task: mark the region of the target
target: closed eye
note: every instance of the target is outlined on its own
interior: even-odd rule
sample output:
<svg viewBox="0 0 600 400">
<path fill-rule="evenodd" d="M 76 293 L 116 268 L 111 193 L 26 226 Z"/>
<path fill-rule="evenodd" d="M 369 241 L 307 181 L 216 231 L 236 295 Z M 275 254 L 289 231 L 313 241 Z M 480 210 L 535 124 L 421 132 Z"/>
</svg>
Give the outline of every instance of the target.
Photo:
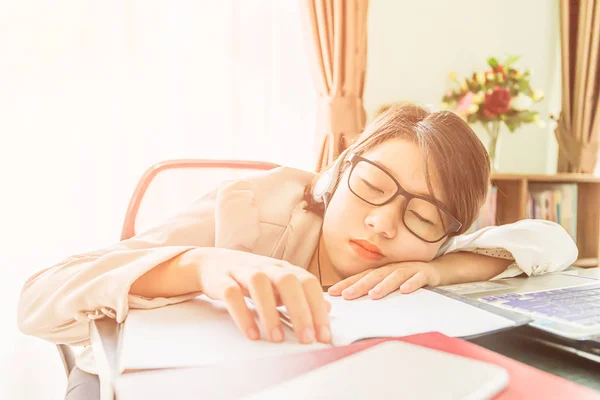
<svg viewBox="0 0 600 400">
<path fill-rule="evenodd" d="M 423 217 L 414 211 L 412 210 L 409 211 L 420 221 L 425 224 L 429 225 L 433 225 L 435 224 L 431 221 Z"/>
<path fill-rule="evenodd" d="M 369 188 L 380 193 L 380 194 L 384 194 L 384 191 L 378 188 L 370 183 L 364 179 L 361 178 L 361 181 Z"/>
</svg>

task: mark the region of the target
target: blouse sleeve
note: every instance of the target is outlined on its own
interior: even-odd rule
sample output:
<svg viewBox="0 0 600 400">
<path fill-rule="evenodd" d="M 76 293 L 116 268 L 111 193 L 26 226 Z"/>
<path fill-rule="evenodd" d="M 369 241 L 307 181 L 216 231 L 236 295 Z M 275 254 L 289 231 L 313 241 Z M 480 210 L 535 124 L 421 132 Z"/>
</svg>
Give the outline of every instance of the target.
<svg viewBox="0 0 600 400">
<path fill-rule="evenodd" d="M 524 273 L 530 276 L 565 270 L 578 258 L 578 250 L 576 244 L 564 228 L 558 224 L 550 221 L 527 219 L 510 224 L 486 227 L 471 234 L 457 236 L 447 241 L 439 250 L 438 256 L 459 251 L 468 251 L 491 256 L 506 258 L 511 257 L 515 261 L 504 272 L 493 278 L 496 279 L 516 276 Z"/>
</svg>

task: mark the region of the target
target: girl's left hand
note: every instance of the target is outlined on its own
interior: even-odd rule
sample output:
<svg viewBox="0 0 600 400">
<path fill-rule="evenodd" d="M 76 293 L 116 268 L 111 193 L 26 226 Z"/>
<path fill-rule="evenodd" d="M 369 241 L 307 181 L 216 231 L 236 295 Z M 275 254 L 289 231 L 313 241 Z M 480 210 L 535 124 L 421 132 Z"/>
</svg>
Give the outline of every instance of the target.
<svg viewBox="0 0 600 400">
<path fill-rule="evenodd" d="M 425 286 L 435 286 L 439 285 L 440 279 L 440 272 L 433 266 L 426 262 L 404 262 L 400 263 L 389 264 L 375 269 L 370 269 L 356 275 L 347 278 L 330 287 L 328 293 L 333 296 L 341 296 L 346 300 L 355 299 L 368 294 L 373 299 L 379 299 L 384 297 L 399 288 L 402 293 L 410 293 Z"/>
</svg>

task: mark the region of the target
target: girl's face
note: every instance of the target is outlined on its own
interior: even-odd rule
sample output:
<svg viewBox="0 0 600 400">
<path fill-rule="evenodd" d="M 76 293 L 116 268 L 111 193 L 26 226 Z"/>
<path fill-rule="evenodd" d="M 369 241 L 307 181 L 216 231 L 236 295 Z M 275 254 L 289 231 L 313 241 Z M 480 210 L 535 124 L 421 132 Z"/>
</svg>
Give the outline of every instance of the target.
<svg viewBox="0 0 600 400">
<path fill-rule="evenodd" d="M 380 178 L 367 176 L 372 172 L 365 171 L 364 180 L 359 174 L 358 167 L 352 175 L 352 184 L 349 185 L 350 168 L 346 168 L 325 213 L 323 229 L 323 244 L 332 265 L 338 275 L 343 278 L 357 274 L 371 268 L 376 268 L 390 263 L 409 261 L 429 261 L 433 259 L 445 239 L 430 244 L 416 236 L 404 225 L 402 214 L 405 198 L 400 195 L 387 204 L 380 206 L 371 205 L 353 193 L 358 189 L 372 192 L 376 196 L 387 191 L 395 192 L 396 188 L 395 182 L 391 188 L 382 187 L 372 188 L 367 180 L 375 180 Z M 428 188 L 425 167 L 423 162 L 424 156 L 417 144 L 405 139 L 391 139 L 362 154 L 363 157 L 377 164 L 395 178 L 402 188 L 412 194 L 433 198 Z M 434 166 L 429 164 L 431 183 L 438 202 L 445 202 Z M 406 218 L 413 218 L 413 222 L 432 224 L 417 213 L 408 214 L 407 210 Z M 379 180 L 377 186 L 384 186 L 390 182 Z M 431 229 L 429 225 L 423 225 L 422 229 Z M 378 173 L 376 169 L 371 173 Z"/>
</svg>

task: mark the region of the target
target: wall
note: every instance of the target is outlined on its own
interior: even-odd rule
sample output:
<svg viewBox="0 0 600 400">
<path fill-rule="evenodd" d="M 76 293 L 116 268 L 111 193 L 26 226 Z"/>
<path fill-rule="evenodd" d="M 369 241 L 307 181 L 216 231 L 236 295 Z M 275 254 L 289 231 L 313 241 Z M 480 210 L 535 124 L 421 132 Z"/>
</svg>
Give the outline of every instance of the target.
<svg viewBox="0 0 600 400">
<path fill-rule="evenodd" d="M 46 1 L 40 0 L 0 1 L 0 219 L 0 327 L 3 335 L 0 344 L 0 399 L 63 399 L 66 379 L 56 348 L 45 341 L 19 333 L 16 322 L 18 296 L 25 279 L 73 254 L 104 247 L 117 241 L 129 199 L 142 173 L 153 164 L 169 158 L 237 158 L 266 160 L 306 168 L 314 164 L 311 140 L 296 140 L 315 130 L 315 98 L 302 38 L 297 1 L 257 0 L 166 1 L 162 0 Z M 174 197 L 174 189 L 160 192 L 160 209 Z"/>
<path fill-rule="evenodd" d="M 560 107 L 559 9 L 557 1 L 537 0 L 522 1 L 516 0 L 492 1 L 470 0 L 445 1 L 437 0 L 371 0 L 369 12 L 369 46 L 365 102 L 368 113 L 371 117 L 382 103 L 403 100 L 408 100 L 440 107 L 441 97 L 447 88 L 449 71 L 456 71 L 460 78 L 485 67 L 488 56 L 502 57 L 506 54 L 522 55 L 518 65 L 533 69 L 532 85 L 546 93 L 546 99 L 537 105 L 542 117 L 548 118 L 548 127 L 527 126 L 512 135 L 507 131 L 498 144 L 500 170 L 508 172 L 554 173 L 556 168 L 556 142 L 553 135 L 553 125 L 549 119 L 549 114 L 557 114 Z M 486 140 L 480 129 L 475 128 L 482 139 Z"/>
</svg>

